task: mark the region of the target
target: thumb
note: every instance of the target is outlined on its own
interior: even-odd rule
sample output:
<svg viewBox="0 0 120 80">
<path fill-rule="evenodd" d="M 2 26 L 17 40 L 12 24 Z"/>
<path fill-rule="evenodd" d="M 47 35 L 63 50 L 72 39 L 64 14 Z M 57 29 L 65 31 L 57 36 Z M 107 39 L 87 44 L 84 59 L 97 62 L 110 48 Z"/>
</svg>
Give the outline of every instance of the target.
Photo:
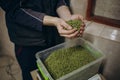
<svg viewBox="0 0 120 80">
<path fill-rule="evenodd" d="M 62 25 L 65 29 L 69 30 L 73 28 L 72 27 L 64 21 L 63 23 L 62 21 Z"/>
</svg>

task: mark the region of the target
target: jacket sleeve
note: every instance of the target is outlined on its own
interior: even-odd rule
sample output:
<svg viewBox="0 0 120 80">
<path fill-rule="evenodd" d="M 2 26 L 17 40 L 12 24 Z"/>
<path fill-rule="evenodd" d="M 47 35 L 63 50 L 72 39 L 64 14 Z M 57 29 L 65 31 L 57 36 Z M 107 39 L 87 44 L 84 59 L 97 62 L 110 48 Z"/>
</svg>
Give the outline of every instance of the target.
<svg viewBox="0 0 120 80">
<path fill-rule="evenodd" d="M 21 8 L 19 9 L 13 13 L 14 17 L 13 16 L 14 21 L 18 24 L 21 24 L 28 27 L 34 28 L 40 31 L 42 31 L 43 19 L 45 14 L 43 13 L 37 12 L 30 9 L 25 9 Z"/>
<path fill-rule="evenodd" d="M 27 27 L 36 29 L 37 30 L 42 31 L 43 19 L 45 14 L 43 13 L 38 12 L 30 9 L 25 9 L 20 7 L 20 1 L 15 3 L 13 0 L 13 2 L 7 1 L 9 2 L 5 2 L 4 0 L 1 0 L 0 5 L 1 6 L 4 11 L 5 9 L 5 11 L 7 15 L 8 17 L 9 15 L 9 19 L 10 17 L 12 21 L 16 24 L 22 25 Z"/>
<path fill-rule="evenodd" d="M 63 5 L 67 5 L 65 1 L 66 0 L 58 0 L 57 7 L 57 8 Z"/>
</svg>

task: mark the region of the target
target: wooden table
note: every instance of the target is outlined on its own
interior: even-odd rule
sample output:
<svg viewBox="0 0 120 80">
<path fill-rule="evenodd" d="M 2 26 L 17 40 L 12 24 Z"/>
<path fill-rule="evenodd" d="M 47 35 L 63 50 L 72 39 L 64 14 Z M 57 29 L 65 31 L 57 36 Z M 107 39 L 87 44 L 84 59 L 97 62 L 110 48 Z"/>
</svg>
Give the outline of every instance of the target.
<svg viewBox="0 0 120 80">
<path fill-rule="evenodd" d="M 38 80 L 37 75 L 37 70 L 33 70 L 35 71 L 30 72 L 33 79 L 34 80 Z"/>
</svg>

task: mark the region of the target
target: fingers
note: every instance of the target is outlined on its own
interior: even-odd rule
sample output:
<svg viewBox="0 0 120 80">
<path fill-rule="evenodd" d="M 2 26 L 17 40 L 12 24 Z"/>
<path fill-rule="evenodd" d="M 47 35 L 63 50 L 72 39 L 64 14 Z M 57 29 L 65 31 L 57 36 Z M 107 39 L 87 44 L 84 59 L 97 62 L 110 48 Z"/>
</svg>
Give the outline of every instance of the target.
<svg viewBox="0 0 120 80">
<path fill-rule="evenodd" d="M 85 27 L 85 24 L 83 23 L 80 28 L 80 30 L 84 31 Z"/>
<path fill-rule="evenodd" d="M 62 35 L 68 35 L 73 33 L 77 31 L 77 29 L 63 29 L 65 28 L 60 26 L 62 25 L 58 26 L 59 27 L 58 32 Z"/>
<path fill-rule="evenodd" d="M 60 35 L 61 36 L 66 38 L 70 38 L 70 39 L 78 37 L 83 35 L 84 30 L 85 26 L 85 25 L 84 21 L 79 30 L 75 29 L 74 29 L 64 21 L 62 20 L 59 21 L 61 22 L 58 22 L 57 28 Z M 72 17 L 74 21 L 76 19 L 77 19 L 81 20 L 79 19 L 84 20 L 84 18 L 83 17 L 79 15 L 79 16 L 76 15 Z"/>
<path fill-rule="evenodd" d="M 64 21 L 63 22 L 62 20 L 61 25 L 64 29 L 69 30 L 73 28 Z"/>
<path fill-rule="evenodd" d="M 63 28 L 65 27 L 61 27 L 61 24 L 60 26 L 57 27 L 59 27 L 58 31 L 61 37 L 62 36 L 70 39 L 82 36 L 84 31 L 84 25 L 85 27 L 84 23 L 80 28 L 80 30 L 75 29 L 71 29 L 67 30 Z M 62 25 L 62 26 L 66 26 L 64 25 Z"/>
<path fill-rule="evenodd" d="M 70 39 L 76 38 L 78 33 L 80 32 L 78 31 L 77 31 L 73 33 L 68 35 L 64 34 L 60 36 L 62 36 Z"/>
<path fill-rule="evenodd" d="M 80 32 L 76 29 L 71 29 L 67 30 L 63 28 L 65 27 L 61 27 L 61 25 L 57 27 L 59 28 L 58 31 L 60 35 L 61 36 L 72 39 L 73 38 L 77 37 L 77 34 Z"/>
<path fill-rule="evenodd" d="M 83 23 L 78 31 L 80 32 L 77 34 L 77 37 L 82 37 L 83 34 L 85 29 L 85 25 Z"/>
</svg>

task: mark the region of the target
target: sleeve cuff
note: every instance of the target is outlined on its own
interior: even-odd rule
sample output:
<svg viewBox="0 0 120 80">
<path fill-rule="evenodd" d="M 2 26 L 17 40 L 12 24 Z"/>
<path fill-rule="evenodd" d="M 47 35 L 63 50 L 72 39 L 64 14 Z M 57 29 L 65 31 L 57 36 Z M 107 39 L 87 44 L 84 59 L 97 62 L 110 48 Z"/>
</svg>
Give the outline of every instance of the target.
<svg viewBox="0 0 120 80">
<path fill-rule="evenodd" d="M 66 2 L 63 0 L 58 0 L 57 8 L 63 5 L 67 6 L 66 5 Z"/>
</svg>

